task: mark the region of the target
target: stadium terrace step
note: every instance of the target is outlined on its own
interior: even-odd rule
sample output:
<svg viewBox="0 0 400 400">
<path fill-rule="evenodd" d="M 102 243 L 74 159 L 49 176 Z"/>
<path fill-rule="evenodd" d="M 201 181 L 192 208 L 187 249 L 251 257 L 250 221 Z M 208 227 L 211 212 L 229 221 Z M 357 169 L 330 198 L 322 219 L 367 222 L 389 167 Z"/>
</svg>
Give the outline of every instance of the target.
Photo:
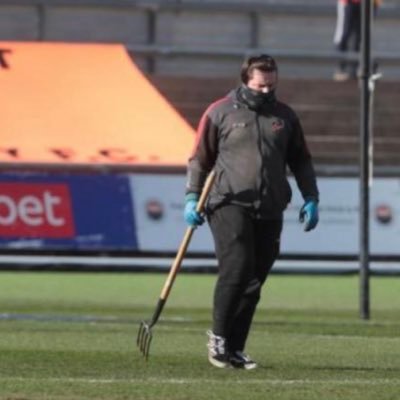
<svg viewBox="0 0 400 400">
<path fill-rule="evenodd" d="M 279 89 L 279 97 L 293 107 L 300 116 L 309 145 L 316 162 L 321 164 L 348 165 L 358 165 L 359 149 L 360 94 L 358 82 L 352 81 L 339 83 L 328 80 L 297 80 L 285 79 L 280 82 Z M 238 82 L 234 79 L 157 76 L 149 76 L 150 80 L 195 129 L 201 116 L 209 104 L 215 100 L 227 94 Z M 374 104 L 374 114 L 373 118 L 374 132 L 374 161 L 376 165 L 389 166 L 400 166 L 400 139 L 398 135 L 400 128 L 400 114 L 397 110 L 397 106 L 400 102 L 400 82 L 381 81 L 377 83 Z"/>
</svg>

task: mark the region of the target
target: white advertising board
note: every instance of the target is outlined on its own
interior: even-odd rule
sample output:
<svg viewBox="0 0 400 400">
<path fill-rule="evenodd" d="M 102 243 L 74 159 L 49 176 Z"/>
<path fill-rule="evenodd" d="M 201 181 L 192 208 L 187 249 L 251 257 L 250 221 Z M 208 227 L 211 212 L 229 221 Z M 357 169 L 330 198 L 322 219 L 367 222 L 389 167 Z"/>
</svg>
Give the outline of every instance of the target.
<svg viewBox="0 0 400 400">
<path fill-rule="evenodd" d="M 290 182 L 293 191 L 293 199 L 285 213 L 285 221 L 282 237 L 281 254 L 327 255 L 355 255 L 359 253 L 359 180 L 355 178 L 319 177 L 318 182 L 320 193 L 320 223 L 314 231 L 305 233 L 297 217 L 303 201 L 293 178 Z M 155 251 L 176 252 L 186 228 L 183 218 L 185 179 L 184 175 L 166 175 L 132 174 L 130 179 L 139 249 L 143 251 Z M 400 179 L 390 178 L 376 178 L 371 188 L 370 209 L 371 255 L 400 255 Z M 213 252 L 213 243 L 208 226 L 202 226 L 195 232 L 188 252 Z"/>
<path fill-rule="evenodd" d="M 136 174 L 130 176 L 132 198 L 136 224 L 136 231 L 138 234 L 138 248 L 142 251 L 156 251 L 175 252 L 179 247 L 187 226 L 183 218 L 185 187 L 186 178 L 182 175 L 168 175 Z M 213 252 L 213 247 L 212 240 L 208 225 L 205 224 L 196 230 L 191 241 L 188 251 L 203 252 Z"/>
<path fill-rule="evenodd" d="M 291 184 L 293 190 L 293 199 L 285 214 L 285 225 L 282 237 L 282 252 L 313 254 L 353 255 L 359 253 L 359 227 L 360 223 L 359 208 L 359 180 L 355 178 L 336 178 L 322 177 L 317 180 L 320 192 L 320 221 L 317 229 L 306 234 L 298 234 L 298 211 L 303 201 L 292 179 Z M 376 178 L 373 182 L 370 192 L 370 250 L 372 255 L 400 255 L 400 179 L 386 178 Z"/>
</svg>

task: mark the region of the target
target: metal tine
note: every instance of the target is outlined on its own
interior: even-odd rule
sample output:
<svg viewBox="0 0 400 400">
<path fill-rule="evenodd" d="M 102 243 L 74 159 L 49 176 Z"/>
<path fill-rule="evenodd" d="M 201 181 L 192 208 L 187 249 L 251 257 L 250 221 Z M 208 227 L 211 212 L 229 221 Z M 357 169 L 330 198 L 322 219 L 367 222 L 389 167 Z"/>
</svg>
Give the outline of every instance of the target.
<svg viewBox="0 0 400 400">
<path fill-rule="evenodd" d="M 142 321 L 140 325 L 140 326 L 137 338 L 137 344 L 139 348 L 140 351 L 146 359 L 148 358 L 150 345 L 152 338 L 152 333 L 149 326 L 146 322 Z"/>
<path fill-rule="evenodd" d="M 144 322 L 143 320 L 140 324 L 140 325 L 137 337 L 137 345 L 140 349 L 141 345 L 141 344 L 144 332 Z"/>
<path fill-rule="evenodd" d="M 145 339 L 145 330 L 144 326 L 142 326 L 141 331 L 140 339 L 138 345 L 139 348 L 141 353 L 143 353 L 143 343 Z"/>
<path fill-rule="evenodd" d="M 147 333 L 145 328 L 144 331 L 140 345 L 140 350 L 143 355 L 144 355 L 145 351 L 145 349 L 147 338 Z"/>
<path fill-rule="evenodd" d="M 149 355 L 150 345 L 152 341 L 153 336 L 151 331 L 149 331 L 147 335 L 144 347 L 144 351 L 143 354 L 146 360 L 147 360 Z"/>
</svg>

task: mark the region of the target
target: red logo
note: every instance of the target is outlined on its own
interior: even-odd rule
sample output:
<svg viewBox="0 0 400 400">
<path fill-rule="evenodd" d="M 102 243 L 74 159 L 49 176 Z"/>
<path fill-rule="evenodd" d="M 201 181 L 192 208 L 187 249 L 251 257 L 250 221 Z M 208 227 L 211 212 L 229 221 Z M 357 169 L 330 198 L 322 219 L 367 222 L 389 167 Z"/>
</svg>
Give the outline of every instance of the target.
<svg viewBox="0 0 400 400">
<path fill-rule="evenodd" d="M 9 237 L 50 238 L 66 238 L 73 237 L 75 233 L 70 196 L 68 186 L 64 184 L 8 183 L 0 183 L 0 236 Z"/>
<path fill-rule="evenodd" d="M 272 121 L 272 128 L 273 132 L 277 132 L 283 129 L 285 125 L 283 120 L 279 119 Z"/>
</svg>

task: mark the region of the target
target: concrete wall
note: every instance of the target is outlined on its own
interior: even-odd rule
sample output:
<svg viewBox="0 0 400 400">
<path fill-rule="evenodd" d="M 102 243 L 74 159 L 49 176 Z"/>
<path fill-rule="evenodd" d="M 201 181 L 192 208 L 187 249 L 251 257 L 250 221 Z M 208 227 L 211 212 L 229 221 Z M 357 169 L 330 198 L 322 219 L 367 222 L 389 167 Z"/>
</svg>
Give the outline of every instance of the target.
<svg viewBox="0 0 400 400">
<path fill-rule="evenodd" d="M 36 40 L 39 36 L 39 16 L 36 8 L 32 6 L 17 6 L 1 5 L 0 3 L 0 40 Z"/>
<path fill-rule="evenodd" d="M 329 78 L 334 70 L 336 62 L 331 59 L 324 60 L 300 59 L 287 56 L 294 52 L 332 52 L 336 17 L 334 4 L 327 5 L 326 0 L 303 0 L 299 2 L 284 0 L 278 3 L 267 0 L 263 4 L 275 4 L 268 12 L 265 8 L 251 14 L 248 3 L 231 0 L 218 1 L 206 0 L 202 3 L 213 5 L 213 9 L 206 10 L 202 7 L 191 7 L 200 3 L 193 0 L 183 0 L 181 9 L 162 7 L 155 11 L 153 20 L 146 7 L 113 5 L 111 1 L 82 3 L 74 0 L 73 5 L 47 5 L 44 10 L 32 5 L 10 5 L 6 2 L 0 4 L 0 40 L 39 40 L 83 42 L 117 42 L 133 46 L 149 44 L 193 49 L 197 47 L 228 50 L 249 49 L 253 46 L 273 52 L 277 50 L 282 74 L 290 77 Z M 155 56 L 152 66 L 155 73 L 171 75 L 223 76 L 236 74 L 243 56 L 227 57 L 205 55 L 164 55 Z M 381 15 L 376 20 L 374 34 L 374 50 L 391 54 L 400 58 L 400 23 L 397 15 L 391 16 L 391 9 L 399 14 L 400 0 L 385 0 Z M 399 64 L 381 63 L 381 68 L 388 79 L 400 79 Z M 148 67 L 148 58 L 139 53 L 132 55 L 144 69 Z M 301 12 L 301 4 L 320 7 L 321 12 Z M 224 3 L 233 5 L 230 10 Z M 240 5 L 247 4 L 242 10 Z"/>
</svg>

